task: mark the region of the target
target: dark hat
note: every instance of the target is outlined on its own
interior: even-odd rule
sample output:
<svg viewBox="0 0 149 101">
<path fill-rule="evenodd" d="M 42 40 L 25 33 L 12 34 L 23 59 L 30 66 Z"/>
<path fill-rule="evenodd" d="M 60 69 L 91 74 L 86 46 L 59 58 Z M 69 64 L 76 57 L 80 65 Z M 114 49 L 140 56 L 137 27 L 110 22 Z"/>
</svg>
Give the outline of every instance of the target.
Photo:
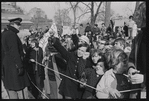
<svg viewBox="0 0 149 101">
<path fill-rule="evenodd" d="M 20 23 L 22 22 L 22 18 L 13 18 L 15 19 L 10 19 L 7 21 L 12 22 L 13 22 L 19 25 L 22 25 Z"/>
</svg>

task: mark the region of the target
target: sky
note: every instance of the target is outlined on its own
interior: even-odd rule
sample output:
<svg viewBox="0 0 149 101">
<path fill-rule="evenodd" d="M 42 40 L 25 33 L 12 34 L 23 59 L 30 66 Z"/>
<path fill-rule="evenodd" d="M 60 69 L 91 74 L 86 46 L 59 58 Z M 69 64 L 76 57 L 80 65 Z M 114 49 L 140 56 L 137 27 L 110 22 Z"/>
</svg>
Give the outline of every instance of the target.
<svg viewBox="0 0 149 101">
<path fill-rule="evenodd" d="M 56 11 L 60 6 L 61 10 L 63 8 L 68 8 L 69 6 L 69 5 L 65 3 L 67 2 L 17 2 L 17 5 L 24 9 L 25 11 L 29 12 L 32 8 L 36 7 L 40 8 L 46 13 L 48 18 L 51 19 L 53 19 L 54 15 Z M 131 14 L 131 9 L 133 12 L 135 8 L 135 4 L 134 0 L 133 2 L 126 1 L 128 2 L 115 2 L 117 1 L 111 3 L 111 10 L 112 8 L 115 12 L 116 13 L 120 14 L 121 15 L 126 15 L 126 13 Z M 130 9 L 127 9 L 128 8 Z"/>
</svg>

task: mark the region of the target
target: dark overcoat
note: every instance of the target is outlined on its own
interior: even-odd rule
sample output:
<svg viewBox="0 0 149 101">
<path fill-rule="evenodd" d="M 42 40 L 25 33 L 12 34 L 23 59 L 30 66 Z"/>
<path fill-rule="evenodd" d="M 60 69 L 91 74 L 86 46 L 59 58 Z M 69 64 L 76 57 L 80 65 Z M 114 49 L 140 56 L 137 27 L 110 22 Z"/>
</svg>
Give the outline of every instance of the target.
<svg viewBox="0 0 149 101">
<path fill-rule="evenodd" d="M 29 81 L 26 74 L 26 70 L 24 74 L 25 75 L 19 76 L 18 75 L 18 69 L 16 68 L 20 68 L 23 67 L 23 51 L 22 44 L 17 34 L 19 31 L 15 28 L 11 26 L 8 26 L 8 30 L 3 32 L 2 35 L 2 49 L 4 54 L 2 55 L 4 56 L 3 59 L 3 65 L 4 85 L 6 89 L 13 90 L 17 90 L 15 91 L 21 90 L 28 86 L 29 86 Z"/>
<path fill-rule="evenodd" d="M 30 55 L 30 59 L 33 59 L 39 63 L 42 64 L 43 56 L 43 51 L 41 47 L 40 46 L 38 52 L 37 50 L 37 54 L 36 56 L 36 51 L 33 49 L 31 49 Z M 38 64 L 37 63 L 37 68 L 38 76 L 41 77 L 42 77 L 42 82 L 45 78 L 45 74 L 44 67 Z M 31 74 L 35 74 L 35 68 L 36 62 L 35 64 L 34 62 L 30 64 L 30 69 L 27 71 Z M 36 59 L 37 57 L 37 61 Z"/>
<path fill-rule="evenodd" d="M 58 39 L 54 42 L 53 46 L 55 47 L 55 48 L 62 56 L 67 62 L 67 66 L 66 68 L 65 75 L 66 75 L 76 80 L 79 80 L 80 78 L 80 76 L 84 69 L 86 64 L 86 60 L 85 60 L 82 58 L 78 58 L 76 52 L 68 52 L 60 43 Z M 59 89 L 60 91 L 59 93 L 65 96 L 71 97 L 73 99 L 77 99 L 81 98 L 82 91 L 79 87 L 79 83 L 66 77 L 63 77 L 63 78 L 60 85 Z"/>
<path fill-rule="evenodd" d="M 132 47 L 130 48 L 132 48 L 131 52 L 129 56 L 129 63 L 130 61 L 129 67 L 135 65 L 134 67 L 136 67 L 136 69 L 140 71 L 140 73 L 144 75 L 144 83 L 146 86 L 146 35 L 147 31 L 146 33 L 146 28 L 142 28 L 140 32 L 138 34 L 134 39 L 132 43 Z"/>
</svg>

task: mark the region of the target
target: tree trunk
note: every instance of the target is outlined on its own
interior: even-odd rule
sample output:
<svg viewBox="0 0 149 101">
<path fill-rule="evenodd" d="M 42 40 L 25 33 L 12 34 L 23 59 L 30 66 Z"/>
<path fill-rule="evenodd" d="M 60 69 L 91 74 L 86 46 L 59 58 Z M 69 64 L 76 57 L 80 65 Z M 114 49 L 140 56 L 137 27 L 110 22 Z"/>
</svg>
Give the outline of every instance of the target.
<svg viewBox="0 0 149 101">
<path fill-rule="evenodd" d="M 76 25 L 76 9 L 74 9 L 74 29 Z"/>
<path fill-rule="evenodd" d="M 94 2 L 91 2 L 91 30 L 93 27 L 95 22 L 94 21 Z"/>
<path fill-rule="evenodd" d="M 108 27 L 110 22 L 110 12 L 111 6 L 111 2 L 106 2 L 105 13 L 105 26 Z"/>
</svg>

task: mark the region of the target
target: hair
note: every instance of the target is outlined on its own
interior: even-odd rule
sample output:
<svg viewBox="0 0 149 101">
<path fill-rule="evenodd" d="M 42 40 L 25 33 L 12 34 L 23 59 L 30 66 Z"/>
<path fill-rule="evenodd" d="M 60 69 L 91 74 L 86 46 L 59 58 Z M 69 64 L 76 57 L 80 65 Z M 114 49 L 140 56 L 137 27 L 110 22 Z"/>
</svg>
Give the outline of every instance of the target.
<svg viewBox="0 0 149 101">
<path fill-rule="evenodd" d="M 83 47 L 87 47 L 87 50 L 85 50 L 89 52 L 89 48 L 90 48 L 88 44 L 86 42 L 81 44 L 80 45 L 79 43 L 78 48 Z"/>
<path fill-rule="evenodd" d="M 118 39 L 115 39 L 114 43 L 117 42 L 121 43 L 119 44 L 122 45 L 123 45 L 125 49 L 126 43 L 125 39 L 121 38 L 116 38 Z"/>
<path fill-rule="evenodd" d="M 119 49 L 113 49 L 111 53 L 110 54 L 110 60 L 109 64 L 110 62 L 109 66 L 113 68 L 121 62 L 122 62 L 126 65 L 127 65 L 128 57 L 127 55 L 123 50 Z"/>
<path fill-rule="evenodd" d="M 81 24 L 79 25 L 83 27 L 83 24 Z"/>
<path fill-rule="evenodd" d="M 102 57 L 100 58 L 97 63 L 99 62 L 104 62 L 104 66 L 105 66 L 106 71 L 109 67 L 108 67 L 107 61 L 106 61 L 106 58 L 104 54 L 97 49 L 92 49 L 90 50 L 90 58 L 94 56 L 96 52 L 97 54 Z M 97 65 L 97 64 L 93 63 L 93 60 L 92 63 L 93 63 L 93 65 Z M 92 59 L 91 59 L 92 60 Z"/>
<path fill-rule="evenodd" d="M 132 14 L 130 17 L 129 15 L 129 19 L 133 19 L 133 18 Z"/>
<path fill-rule="evenodd" d="M 94 24 L 94 26 L 98 27 L 98 24 Z"/>
<path fill-rule="evenodd" d="M 39 43 L 37 39 L 33 39 L 32 38 L 31 43 L 35 43 L 35 47 L 39 47 Z"/>
<path fill-rule="evenodd" d="M 102 23 L 102 25 L 105 25 L 105 23 Z"/>
</svg>

